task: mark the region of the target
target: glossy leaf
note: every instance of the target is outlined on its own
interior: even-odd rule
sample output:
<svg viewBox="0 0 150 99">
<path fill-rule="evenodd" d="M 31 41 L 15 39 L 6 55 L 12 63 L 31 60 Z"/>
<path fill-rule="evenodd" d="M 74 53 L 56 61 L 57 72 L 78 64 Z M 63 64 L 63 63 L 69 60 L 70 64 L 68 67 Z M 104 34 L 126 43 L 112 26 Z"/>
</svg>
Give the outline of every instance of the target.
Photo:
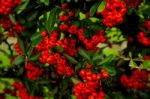
<svg viewBox="0 0 150 99">
<path fill-rule="evenodd" d="M 79 54 L 85 58 L 90 61 L 91 60 L 89 55 L 88 54 L 85 50 L 81 48 L 79 51 Z"/>
<path fill-rule="evenodd" d="M 67 54 L 63 54 L 67 59 L 69 61 L 74 64 L 77 64 L 79 62 L 77 60 Z"/>
<path fill-rule="evenodd" d="M 98 1 L 97 3 L 96 3 L 91 7 L 90 12 L 90 16 L 93 16 L 95 13 L 99 5 Z"/>
<path fill-rule="evenodd" d="M 40 51 L 37 55 L 32 56 L 29 60 L 32 61 L 38 60 L 41 55 Z"/>
<path fill-rule="evenodd" d="M 14 61 L 14 65 L 18 65 L 22 64 L 25 60 L 25 57 L 22 55 L 20 55 L 16 57 Z"/>
<path fill-rule="evenodd" d="M 98 13 L 102 12 L 105 8 L 106 4 L 106 0 L 103 0 L 98 7 L 97 10 Z"/>
</svg>

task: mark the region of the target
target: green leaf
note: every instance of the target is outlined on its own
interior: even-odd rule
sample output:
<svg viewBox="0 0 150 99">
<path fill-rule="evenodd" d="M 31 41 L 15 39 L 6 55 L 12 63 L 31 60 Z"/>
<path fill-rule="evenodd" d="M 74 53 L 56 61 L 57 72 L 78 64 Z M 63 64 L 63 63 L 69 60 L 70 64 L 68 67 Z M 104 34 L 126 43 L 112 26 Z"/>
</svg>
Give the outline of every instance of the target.
<svg viewBox="0 0 150 99">
<path fill-rule="evenodd" d="M 95 23 L 96 22 L 100 21 L 100 19 L 95 17 L 90 17 L 90 20 Z"/>
<path fill-rule="evenodd" d="M 39 14 L 39 11 L 32 11 L 32 12 L 28 14 L 27 19 L 28 22 L 30 22 L 37 18 Z"/>
<path fill-rule="evenodd" d="M 103 0 L 99 6 L 98 5 L 97 11 L 98 13 L 102 12 L 105 8 L 106 4 L 106 0 Z"/>
<path fill-rule="evenodd" d="M 56 46 L 55 48 L 58 52 L 62 53 L 64 50 L 65 49 L 61 46 Z"/>
<path fill-rule="evenodd" d="M 62 5 L 65 1 L 66 0 L 61 0 Z"/>
<path fill-rule="evenodd" d="M 141 68 L 144 69 L 150 69 L 150 60 L 145 60 L 142 65 Z"/>
<path fill-rule="evenodd" d="M 19 99 L 19 97 L 12 96 L 8 94 L 5 94 L 5 98 L 8 99 Z"/>
<path fill-rule="evenodd" d="M 74 64 L 77 64 L 79 62 L 77 60 L 67 54 L 63 54 L 67 59 L 69 61 Z"/>
<path fill-rule="evenodd" d="M 110 66 L 103 66 L 100 68 L 102 68 L 110 74 L 110 76 L 115 76 L 117 72 L 115 68 L 116 67 Z"/>
<path fill-rule="evenodd" d="M 24 2 L 16 8 L 17 15 L 18 14 L 20 14 L 25 8 L 26 10 L 27 5 L 29 4 L 30 0 L 21 0 Z"/>
<path fill-rule="evenodd" d="M 113 61 L 111 60 L 115 57 L 112 55 L 110 55 L 108 56 L 96 65 L 102 65 L 107 63 L 111 61 Z"/>
<path fill-rule="evenodd" d="M 96 3 L 91 7 L 90 12 L 90 16 L 93 16 L 95 13 L 99 5 L 98 1 L 97 3 Z"/>
<path fill-rule="evenodd" d="M 1 34 L 4 30 L 2 26 L 2 24 L 0 24 L 0 32 Z"/>
<path fill-rule="evenodd" d="M 19 65 L 25 61 L 25 57 L 22 55 L 20 55 L 16 57 L 14 61 L 14 65 Z"/>
<path fill-rule="evenodd" d="M 31 45 L 34 47 L 39 43 L 42 41 L 42 37 L 40 33 L 36 33 L 32 35 L 30 39 L 32 43 Z"/>
<path fill-rule="evenodd" d="M 9 17 L 12 23 L 15 24 L 16 24 L 16 20 L 14 15 L 13 14 L 9 14 Z"/>
<path fill-rule="evenodd" d="M 80 12 L 79 15 L 79 20 L 81 20 L 86 19 L 86 17 L 84 13 Z"/>
<path fill-rule="evenodd" d="M 57 8 L 55 8 L 51 10 L 48 18 L 46 24 L 46 28 L 49 34 L 53 31 L 55 23 L 58 21 L 58 17 Z"/>
<path fill-rule="evenodd" d="M 90 61 L 91 60 L 89 55 L 88 54 L 85 50 L 81 48 L 79 51 L 79 54 L 85 58 Z"/>
<path fill-rule="evenodd" d="M 31 57 L 29 60 L 32 61 L 38 60 L 41 55 L 41 52 L 40 52 L 36 55 Z"/>
<path fill-rule="evenodd" d="M 92 59 L 94 62 L 98 61 L 102 59 L 102 54 L 98 55 L 100 54 L 95 54 Z"/>
<path fill-rule="evenodd" d="M 72 80 L 73 84 L 77 84 L 77 83 L 81 82 L 78 78 L 72 77 L 71 78 L 71 82 Z"/>
<path fill-rule="evenodd" d="M 71 95 L 71 99 L 76 99 L 78 98 L 74 95 Z"/>
<path fill-rule="evenodd" d="M 51 0 L 40 0 L 40 2 L 45 4 L 47 7 L 49 5 L 50 1 Z"/>
<path fill-rule="evenodd" d="M 129 65 L 131 68 L 135 68 L 139 66 L 131 59 L 129 63 Z"/>
</svg>

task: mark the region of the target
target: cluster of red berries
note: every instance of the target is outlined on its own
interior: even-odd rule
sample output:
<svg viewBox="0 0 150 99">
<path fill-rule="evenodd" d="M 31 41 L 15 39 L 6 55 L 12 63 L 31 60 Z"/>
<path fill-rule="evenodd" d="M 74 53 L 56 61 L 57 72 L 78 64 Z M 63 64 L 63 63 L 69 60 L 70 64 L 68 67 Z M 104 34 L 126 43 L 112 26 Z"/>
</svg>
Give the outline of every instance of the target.
<svg viewBox="0 0 150 99">
<path fill-rule="evenodd" d="M 144 21 L 144 27 L 148 30 L 150 31 L 150 21 L 146 21 L 145 23 Z"/>
<path fill-rule="evenodd" d="M 121 0 L 106 0 L 106 7 L 105 8 L 101 13 L 104 19 L 103 20 L 103 24 L 109 27 L 113 27 L 114 26 L 122 23 L 123 22 L 123 18 L 126 12 L 126 4 Z"/>
<path fill-rule="evenodd" d="M 18 43 L 14 44 L 13 48 L 14 48 L 18 55 L 21 55 L 23 53 Z"/>
<path fill-rule="evenodd" d="M 108 72 L 103 69 L 101 69 L 99 74 L 95 74 L 90 70 L 86 70 L 82 69 L 79 73 L 79 74 L 82 78 L 83 80 L 90 81 L 99 81 L 101 79 L 106 79 L 110 76 Z"/>
<path fill-rule="evenodd" d="M 31 80 L 35 80 L 42 74 L 43 70 L 44 69 L 40 69 L 32 64 L 33 63 L 28 62 L 26 66 L 25 65 L 26 73 L 26 77 Z"/>
<path fill-rule="evenodd" d="M 14 7 L 21 4 L 22 2 L 22 0 L 1 0 L 0 3 L 0 14 L 6 15 L 9 14 Z"/>
<path fill-rule="evenodd" d="M 44 50 L 50 49 L 56 46 L 57 39 L 58 33 L 57 31 L 53 31 L 49 37 L 47 36 L 47 32 L 45 31 L 44 30 L 41 34 L 43 38 L 43 39 L 40 43 L 36 45 L 37 50 L 41 51 Z"/>
<path fill-rule="evenodd" d="M 83 83 L 85 82 L 81 82 L 75 85 L 73 90 L 75 95 L 76 95 L 77 99 L 104 99 L 105 95 L 105 94 L 102 89 L 102 88 L 98 86 L 101 86 L 97 83 L 99 82 L 87 82 Z"/>
<path fill-rule="evenodd" d="M 17 96 L 21 97 L 19 98 L 22 99 L 44 99 L 42 97 L 30 96 L 28 93 L 28 92 L 23 83 L 19 82 L 14 82 L 13 85 L 18 91 Z"/>
<path fill-rule="evenodd" d="M 8 32 L 8 36 L 14 36 L 14 33 L 12 32 L 18 32 L 16 33 L 20 34 L 25 30 L 25 26 L 22 26 L 18 21 L 13 25 L 11 21 L 9 20 L 4 19 L 0 20 L 0 21 L 2 24 L 2 26 L 5 30 L 6 31 Z"/>
<path fill-rule="evenodd" d="M 80 75 L 85 82 L 81 82 L 75 85 L 74 88 L 74 92 L 78 99 L 104 99 L 105 94 L 102 90 L 101 85 L 99 82 L 101 81 L 99 80 L 104 78 L 105 79 L 109 77 L 109 75 L 104 69 L 101 69 L 99 74 L 97 74 L 93 73 L 91 70 L 83 70 L 85 69 L 81 70 L 79 73 L 79 77 Z M 87 63 L 86 67 L 90 68 L 92 67 L 88 64 Z M 105 74 L 107 73 L 107 75 Z"/>
<path fill-rule="evenodd" d="M 131 7 L 132 8 L 134 8 L 138 6 L 139 4 L 140 6 L 141 0 L 124 0 L 126 4 L 127 5 Z"/>
<path fill-rule="evenodd" d="M 132 71 L 132 75 L 129 77 L 131 78 L 127 77 L 124 73 L 121 77 L 121 82 L 123 86 L 127 88 L 142 89 L 149 87 L 146 85 L 148 81 L 148 77 L 149 73 L 147 71 L 141 70 L 141 71 L 137 69 L 136 69 Z"/>
<path fill-rule="evenodd" d="M 84 30 L 83 29 L 79 29 L 77 32 L 77 35 L 80 41 L 81 40 L 83 42 L 86 47 L 87 50 L 96 50 L 97 49 L 97 45 L 98 43 L 102 43 L 106 42 L 106 38 L 104 36 L 104 30 L 100 30 L 97 34 L 93 35 L 91 39 L 89 41 L 88 39 L 84 37 Z"/>
<path fill-rule="evenodd" d="M 70 67 L 67 62 L 65 58 L 62 58 L 60 54 L 58 53 L 51 54 L 48 50 L 44 50 L 46 51 L 42 51 L 42 54 L 40 58 L 39 57 L 39 61 L 43 63 L 47 63 L 51 65 L 56 65 L 57 73 L 60 75 L 66 75 L 68 77 L 72 76 L 74 73 L 74 72 L 73 68 Z"/>
<path fill-rule="evenodd" d="M 150 60 L 150 56 L 148 55 L 147 55 L 142 58 L 145 60 Z"/>
<path fill-rule="evenodd" d="M 76 41 L 76 40 L 72 38 L 67 38 L 69 39 L 65 38 L 59 39 L 60 40 L 57 39 L 58 33 L 57 31 L 53 31 L 50 36 L 51 37 L 47 37 L 46 34 L 45 36 L 46 32 L 42 32 L 43 39 L 41 43 L 40 43 L 35 47 L 40 51 L 50 49 L 51 49 L 58 46 L 63 48 L 63 52 L 64 52 L 70 55 L 70 56 L 74 56 L 76 54 L 77 50 L 75 47 Z"/>
<path fill-rule="evenodd" d="M 144 35 L 146 35 L 146 33 L 144 32 L 139 32 L 138 35 L 138 41 L 142 44 L 146 46 L 150 46 L 150 39 Z"/>
</svg>

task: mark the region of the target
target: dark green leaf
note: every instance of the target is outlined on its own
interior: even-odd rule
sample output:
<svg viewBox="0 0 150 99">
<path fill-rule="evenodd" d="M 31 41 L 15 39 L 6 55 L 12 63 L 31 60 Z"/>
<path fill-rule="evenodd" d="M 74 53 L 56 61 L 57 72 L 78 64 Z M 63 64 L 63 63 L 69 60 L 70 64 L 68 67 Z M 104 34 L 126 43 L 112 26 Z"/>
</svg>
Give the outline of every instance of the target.
<svg viewBox="0 0 150 99">
<path fill-rule="evenodd" d="M 16 57 L 14 61 L 14 65 L 19 65 L 25 61 L 25 57 L 22 55 L 20 55 Z"/>
<path fill-rule="evenodd" d="M 115 76 L 117 72 L 115 68 L 116 67 L 110 66 L 103 66 L 100 68 L 102 68 L 106 71 L 112 76 Z"/>
<path fill-rule="evenodd" d="M 106 0 L 103 0 L 99 6 L 98 5 L 97 11 L 98 13 L 102 12 L 105 8 L 106 4 Z"/>
<path fill-rule="evenodd" d="M 59 53 L 60 51 L 60 53 L 64 51 L 63 47 L 61 46 L 56 46 L 55 48 Z"/>
<path fill-rule="evenodd" d="M 39 53 L 36 55 L 31 57 L 29 60 L 32 61 L 38 60 L 41 55 L 41 53 Z"/>
<path fill-rule="evenodd" d="M 25 8 L 26 10 L 27 5 L 29 4 L 30 0 L 23 0 L 23 3 L 16 8 L 17 15 L 18 14 L 20 14 Z"/>
<path fill-rule="evenodd" d="M 28 22 L 30 22 L 37 18 L 39 13 L 38 11 L 32 11 L 32 12 L 28 14 L 27 19 Z"/>
<path fill-rule="evenodd" d="M 31 36 L 30 40 L 33 41 L 37 39 L 42 37 L 43 36 L 39 33 L 35 33 Z"/>
<path fill-rule="evenodd" d="M 0 25 L 0 33 L 4 31 L 4 30 L 1 24 Z"/>
<path fill-rule="evenodd" d="M 110 55 L 97 64 L 98 65 L 102 65 L 107 63 L 111 61 L 112 61 L 113 57 L 113 55 Z"/>
<path fill-rule="evenodd" d="M 79 62 L 77 60 L 70 56 L 66 54 L 62 54 L 67 58 L 67 60 L 74 64 L 77 64 Z"/>
<path fill-rule="evenodd" d="M 40 2 L 45 4 L 47 7 L 49 5 L 50 1 L 51 0 L 40 0 Z"/>
<path fill-rule="evenodd" d="M 96 3 L 91 7 L 90 12 L 90 16 L 93 16 L 95 13 L 99 5 L 98 1 L 97 3 Z"/>
<path fill-rule="evenodd" d="M 79 51 L 79 54 L 85 58 L 90 61 L 91 60 L 89 55 L 88 54 L 85 50 L 81 48 Z"/>
<path fill-rule="evenodd" d="M 42 37 L 40 33 L 36 33 L 32 35 L 30 39 L 32 43 L 31 45 L 34 47 L 35 46 L 42 41 Z"/>
<path fill-rule="evenodd" d="M 38 38 L 31 42 L 33 43 L 31 45 L 34 47 L 39 43 L 42 41 L 42 37 L 40 37 Z"/>
<path fill-rule="evenodd" d="M 55 23 L 59 20 L 57 19 L 58 17 L 57 8 L 55 8 L 51 10 L 47 21 L 46 24 L 46 28 L 49 34 L 53 31 Z"/>
<path fill-rule="evenodd" d="M 65 1 L 66 0 L 61 0 L 62 5 Z"/>
</svg>

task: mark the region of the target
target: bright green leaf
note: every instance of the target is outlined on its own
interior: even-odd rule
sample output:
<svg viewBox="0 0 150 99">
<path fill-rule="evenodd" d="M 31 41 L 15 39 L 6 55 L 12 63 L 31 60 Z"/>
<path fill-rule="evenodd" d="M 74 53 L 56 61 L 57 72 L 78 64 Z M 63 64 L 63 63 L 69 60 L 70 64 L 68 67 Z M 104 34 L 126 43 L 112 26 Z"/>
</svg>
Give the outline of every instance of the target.
<svg viewBox="0 0 150 99">
<path fill-rule="evenodd" d="M 138 65 L 132 60 L 130 60 L 129 65 L 131 68 L 136 68 Z"/>
<path fill-rule="evenodd" d="M 150 60 L 145 60 L 142 65 L 141 68 L 144 69 L 150 69 Z"/>
<path fill-rule="evenodd" d="M 99 6 L 98 5 L 97 11 L 98 13 L 102 12 L 105 8 L 106 4 L 106 0 L 103 0 Z"/>
</svg>

